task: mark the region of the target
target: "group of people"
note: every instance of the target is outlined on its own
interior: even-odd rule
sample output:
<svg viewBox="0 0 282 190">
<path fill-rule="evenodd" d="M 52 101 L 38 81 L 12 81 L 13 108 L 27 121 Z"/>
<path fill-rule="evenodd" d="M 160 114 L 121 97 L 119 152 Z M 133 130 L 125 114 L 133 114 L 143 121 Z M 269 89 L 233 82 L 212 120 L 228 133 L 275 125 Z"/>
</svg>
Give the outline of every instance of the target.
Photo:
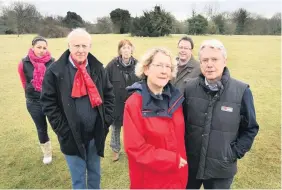
<svg viewBox="0 0 282 190">
<path fill-rule="evenodd" d="M 119 42 L 117 50 L 118 55 L 105 66 L 90 52 L 92 43 L 91 35 L 82 28 L 76 28 L 67 35 L 68 48 L 56 62 L 48 50 L 47 40 L 39 36 L 33 39 L 32 44 L 27 56 L 20 62 L 18 69 L 25 93 L 27 109 L 31 116 L 36 126 L 40 144 L 43 154 L 43 163 L 48 164 L 52 162 L 52 150 L 50 140 L 48 136 L 46 116 L 53 130 L 57 135 L 61 150 L 69 167 L 73 189 L 100 189 L 101 169 L 100 158 L 104 156 L 105 141 L 111 125 L 111 138 L 110 145 L 113 152 L 113 162 L 119 161 L 121 148 L 120 135 L 122 125 L 124 147 L 128 160 L 130 188 L 157 189 L 161 188 L 184 189 L 199 189 L 202 185 L 207 189 L 229 189 L 237 170 L 237 159 L 241 158 L 249 151 L 258 132 L 259 128 L 256 118 L 253 98 L 249 85 L 231 77 L 227 65 L 227 53 L 223 44 L 217 40 L 207 40 L 202 43 L 198 52 L 199 62 L 192 55 L 194 44 L 192 39 L 188 37 L 181 38 L 177 44 L 179 52 L 177 59 L 165 48 L 155 48 L 150 50 L 138 61 L 133 57 L 134 45 L 128 40 L 123 40 Z"/>
</svg>

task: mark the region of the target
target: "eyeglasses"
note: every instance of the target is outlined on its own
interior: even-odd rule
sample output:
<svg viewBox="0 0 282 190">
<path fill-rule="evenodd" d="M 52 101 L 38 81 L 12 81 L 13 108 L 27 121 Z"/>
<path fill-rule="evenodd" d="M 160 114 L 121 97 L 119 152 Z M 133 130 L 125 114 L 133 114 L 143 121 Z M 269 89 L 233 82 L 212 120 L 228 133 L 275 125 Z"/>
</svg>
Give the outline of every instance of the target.
<svg viewBox="0 0 282 190">
<path fill-rule="evenodd" d="M 80 50 L 81 47 L 83 50 L 87 50 L 90 46 L 90 45 L 81 44 L 83 45 L 75 44 L 77 45 L 72 45 L 72 49 L 73 47 L 76 51 Z"/>
<path fill-rule="evenodd" d="M 156 64 L 149 64 L 154 66 L 158 69 L 163 69 L 164 68 L 168 70 L 172 70 L 172 66 L 170 65 Z"/>
<path fill-rule="evenodd" d="M 191 50 L 191 48 L 189 47 L 179 46 L 178 49 Z"/>
</svg>

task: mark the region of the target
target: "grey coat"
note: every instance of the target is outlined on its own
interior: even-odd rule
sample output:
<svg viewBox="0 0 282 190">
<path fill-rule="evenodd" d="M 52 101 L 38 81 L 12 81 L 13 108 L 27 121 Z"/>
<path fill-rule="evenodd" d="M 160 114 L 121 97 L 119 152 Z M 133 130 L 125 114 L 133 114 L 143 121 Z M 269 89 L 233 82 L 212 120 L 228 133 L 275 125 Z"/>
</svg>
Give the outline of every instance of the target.
<svg viewBox="0 0 282 190">
<path fill-rule="evenodd" d="M 173 80 L 170 82 L 183 93 L 184 93 L 185 87 L 187 83 L 187 81 L 193 78 L 197 78 L 201 73 L 200 67 L 200 63 L 196 60 L 195 60 L 193 56 L 192 56 L 188 62 L 183 70 L 179 71 L 178 70 L 177 77 Z"/>
</svg>

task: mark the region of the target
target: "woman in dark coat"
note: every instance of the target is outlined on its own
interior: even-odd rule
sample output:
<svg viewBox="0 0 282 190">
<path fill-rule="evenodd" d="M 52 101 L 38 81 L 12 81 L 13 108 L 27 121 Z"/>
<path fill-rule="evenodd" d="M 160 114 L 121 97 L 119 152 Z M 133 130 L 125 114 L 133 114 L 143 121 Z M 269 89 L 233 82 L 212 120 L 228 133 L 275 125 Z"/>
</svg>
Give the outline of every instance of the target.
<svg viewBox="0 0 282 190">
<path fill-rule="evenodd" d="M 106 67 L 107 73 L 108 71 L 109 78 L 114 88 L 115 100 L 115 109 L 114 116 L 115 120 L 112 126 L 111 142 L 110 145 L 112 149 L 113 153 L 113 161 L 119 160 L 119 153 L 121 148 L 120 141 L 120 134 L 121 128 L 123 121 L 123 115 L 124 105 L 129 95 L 126 89 L 127 86 L 130 86 L 137 81 L 139 81 L 135 74 L 135 67 L 137 60 L 132 56 L 134 48 L 132 44 L 129 40 L 121 40 L 118 45 L 118 56 L 111 61 Z"/>
</svg>

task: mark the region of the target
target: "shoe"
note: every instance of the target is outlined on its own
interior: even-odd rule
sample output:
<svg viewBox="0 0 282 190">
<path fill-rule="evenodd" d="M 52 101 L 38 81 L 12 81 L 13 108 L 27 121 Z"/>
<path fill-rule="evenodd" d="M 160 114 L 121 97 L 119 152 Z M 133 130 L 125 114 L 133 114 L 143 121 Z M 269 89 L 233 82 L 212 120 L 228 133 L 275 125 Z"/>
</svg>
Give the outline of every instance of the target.
<svg viewBox="0 0 282 190">
<path fill-rule="evenodd" d="M 113 152 L 113 162 L 115 162 L 119 160 L 119 152 Z"/>
<path fill-rule="evenodd" d="M 50 164 L 52 161 L 52 151 L 51 142 L 49 141 L 45 143 L 40 145 L 41 149 L 43 153 L 43 163 L 46 164 Z"/>
</svg>

